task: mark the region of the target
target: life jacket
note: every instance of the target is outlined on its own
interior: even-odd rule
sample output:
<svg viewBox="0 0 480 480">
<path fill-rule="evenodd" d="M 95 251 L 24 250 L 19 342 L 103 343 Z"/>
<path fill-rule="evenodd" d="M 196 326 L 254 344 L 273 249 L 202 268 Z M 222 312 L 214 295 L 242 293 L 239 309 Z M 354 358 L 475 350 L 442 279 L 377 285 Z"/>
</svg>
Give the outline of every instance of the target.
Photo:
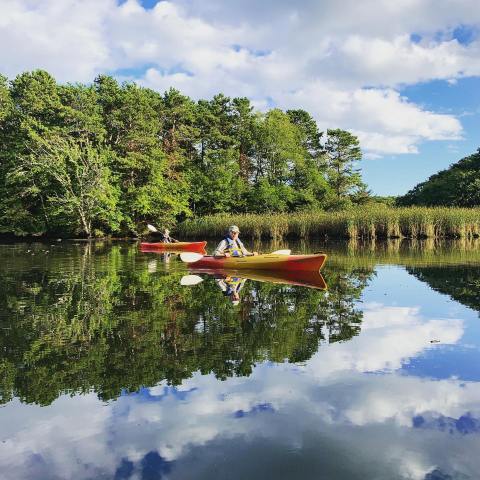
<svg viewBox="0 0 480 480">
<path fill-rule="evenodd" d="M 235 241 L 228 236 L 227 236 L 223 238 L 227 243 L 227 247 L 225 248 L 224 253 L 228 253 L 232 256 L 243 256 L 243 254 L 242 250 L 244 247 L 242 242 L 238 239 Z"/>
<path fill-rule="evenodd" d="M 226 286 L 227 284 L 227 290 L 223 293 L 227 296 L 229 296 L 233 293 L 238 293 L 241 289 L 243 287 L 243 283 L 244 279 L 243 278 L 235 277 L 230 277 L 228 280 L 224 279 Z"/>
</svg>

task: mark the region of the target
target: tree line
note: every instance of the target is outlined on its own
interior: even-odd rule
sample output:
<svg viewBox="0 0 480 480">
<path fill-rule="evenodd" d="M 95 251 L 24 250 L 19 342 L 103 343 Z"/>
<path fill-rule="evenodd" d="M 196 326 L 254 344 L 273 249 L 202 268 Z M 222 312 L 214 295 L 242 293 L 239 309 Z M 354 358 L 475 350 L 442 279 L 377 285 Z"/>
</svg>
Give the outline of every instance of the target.
<svg viewBox="0 0 480 480">
<path fill-rule="evenodd" d="M 263 113 L 255 110 L 248 98 L 230 98 L 220 93 L 209 100 L 194 101 L 173 88 L 162 94 L 134 83 L 119 83 L 110 76 L 100 75 L 90 84 L 60 84 L 47 72 L 39 70 L 20 74 L 12 81 L 0 75 L 0 232 L 18 235 L 39 235 L 46 234 L 94 236 L 142 233 L 146 223 L 170 225 L 187 217 L 218 213 L 287 212 L 316 209 L 337 209 L 364 202 L 369 194 L 356 165 L 362 157 L 358 139 L 347 131 L 336 129 L 321 132 L 311 114 L 301 109 L 284 111 L 275 108 Z"/>
<path fill-rule="evenodd" d="M 397 205 L 404 206 L 418 205 L 427 206 L 480 207 L 480 148 L 474 153 L 464 158 L 452 165 L 447 169 L 441 171 L 429 177 L 425 182 L 421 182 L 403 196 L 396 200 Z"/>
</svg>

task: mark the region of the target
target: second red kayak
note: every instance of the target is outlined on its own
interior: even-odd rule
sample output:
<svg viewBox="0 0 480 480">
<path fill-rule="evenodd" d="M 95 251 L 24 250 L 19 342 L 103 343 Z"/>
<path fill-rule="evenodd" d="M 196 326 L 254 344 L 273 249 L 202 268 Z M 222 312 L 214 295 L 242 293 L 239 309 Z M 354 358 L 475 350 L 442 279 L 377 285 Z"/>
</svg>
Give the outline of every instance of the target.
<svg viewBox="0 0 480 480">
<path fill-rule="evenodd" d="M 172 243 L 154 242 L 156 243 L 142 242 L 140 246 L 141 251 L 146 252 L 172 251 L 185 252 L 191 252 L 206 253 L 205 247 L 207 243 L 205 240 L 201 242 L 182 242 Z"/>
<path fill-rule="evenodd" d="M 314 271 L 318 272 L 326 261 L 327 255 L 322 253 L 307 255 L 284 255 L 272 253 L 253 256 L 239 257 L 218 258 L 211 256 L 205 256 L 197 261 L 189 263 L 189 267 L 195 269 L 220 269 L 241 270 L 245 269 L 254 270 L 276 270 L 296 272 Z"/>
</svg>

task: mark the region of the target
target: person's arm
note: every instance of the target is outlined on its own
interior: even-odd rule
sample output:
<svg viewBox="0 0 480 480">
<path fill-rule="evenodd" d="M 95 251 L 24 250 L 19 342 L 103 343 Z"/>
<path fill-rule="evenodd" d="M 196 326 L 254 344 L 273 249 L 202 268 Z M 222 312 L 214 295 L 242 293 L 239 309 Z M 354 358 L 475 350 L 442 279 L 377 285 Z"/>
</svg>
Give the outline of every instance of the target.
<svg viewBox="0 0 480 480">
<path fill-rule="evenodd" d="M 243 279 L 238 286 L 237 291 L 238 294 L 244 286 L 246 282 L 246 279 Z"/>
<path fill-rule="evenodd" d="M 225 256 L 225 249 L 227 248 L 227 244 L 226 240 L 222 240 L 218 245 L 215 251 L 214 252 L 214 256 L 217 257 L 221 257 Z"/>
<path fill-rule="evenodd" d="M 223 292 L 225 292 L 228 288 L 228 287 L 224 279 L 222 278 L 218 279 L 215 279 L 215 281 L 219 287 L 222 291 Z"/>
<path fill-rule="evenodd" d="M 179 243 L 179 240 L 176 239 L 172 237 L 170 237 L 172 242 L 175 243 Z"/>
<path fill-rule="evenodd" d="M 256 252 L 250 252 L 244 247 L 243 242 L 239 244 L 243 255 L 246 256 L 251 256 L 258 255 L 258 253 Z"/>
</svg>

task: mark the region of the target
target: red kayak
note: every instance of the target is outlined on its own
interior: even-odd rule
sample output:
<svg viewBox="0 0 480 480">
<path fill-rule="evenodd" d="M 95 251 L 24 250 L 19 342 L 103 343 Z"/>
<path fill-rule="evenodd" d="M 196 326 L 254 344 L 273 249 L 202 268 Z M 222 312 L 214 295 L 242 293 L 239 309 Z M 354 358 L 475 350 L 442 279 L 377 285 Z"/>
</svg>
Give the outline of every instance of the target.
<svg viewBox="0 0 480 480">
<path fill-rule="evenodd" d="M 140 250 L 143 252 L 162 252 L 166 251 L 171 252 L 197 252 L 202 254 L 206 253 L 205 247 L 207 243 L 205 240 L 201 242 L 182 242 L 172 243 L 154 242 L 156 243 L 142 242 L 140 244 Z"/>
<path fill-rule="evenodd" d="M 218 258 L 211 256 L 205 256 L 198 260 L 189 264 L 189 268 L 195 269 L 232 270 L 265 270 L 289 272 L 317 272 L 321 269 L 327 258 L 327 255 L 322 253 L 307 255 L 285 255 L 272 253 L 253 256 L 238 257 Z"/>
</svg>

